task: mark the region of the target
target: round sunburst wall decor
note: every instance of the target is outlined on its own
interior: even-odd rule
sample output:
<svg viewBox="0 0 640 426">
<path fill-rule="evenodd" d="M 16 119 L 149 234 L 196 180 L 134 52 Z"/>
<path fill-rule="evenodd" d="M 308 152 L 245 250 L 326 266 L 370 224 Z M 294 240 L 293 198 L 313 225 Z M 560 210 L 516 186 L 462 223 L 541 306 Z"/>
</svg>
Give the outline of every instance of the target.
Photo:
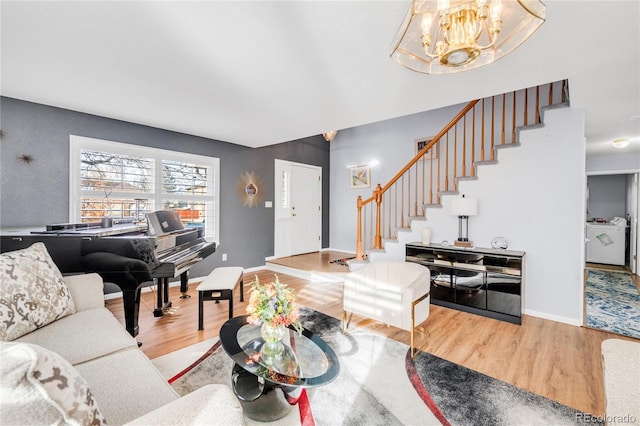
<svg viewBox="0 0 640 426">
<path fill-rule="evenodd" d="M 262 190 L 263 188 L 263 180 L 253 172 L 247 172 L 242 173 L 237 183 L 237 195 L 243 203 L 243 205 L 252 208 L 258 206 L 262 200 L 263 196 Z"/>
</svg>

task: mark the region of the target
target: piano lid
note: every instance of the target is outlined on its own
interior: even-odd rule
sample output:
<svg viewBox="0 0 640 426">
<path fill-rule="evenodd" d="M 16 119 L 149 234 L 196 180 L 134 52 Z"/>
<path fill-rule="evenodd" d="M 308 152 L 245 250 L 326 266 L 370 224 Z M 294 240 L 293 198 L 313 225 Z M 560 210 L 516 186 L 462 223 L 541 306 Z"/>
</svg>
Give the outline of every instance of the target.
<svg viewBox="0 0 640 426">
<path fill-rule="evenodd" d="M 160 236 L 169 234 L 173 232 L 183 230 L 184 226 L 177 211 L 169 210 L 160 210 L 146 214 L 149 226 L 149 234 L 152 235 Z"/>
</svg>

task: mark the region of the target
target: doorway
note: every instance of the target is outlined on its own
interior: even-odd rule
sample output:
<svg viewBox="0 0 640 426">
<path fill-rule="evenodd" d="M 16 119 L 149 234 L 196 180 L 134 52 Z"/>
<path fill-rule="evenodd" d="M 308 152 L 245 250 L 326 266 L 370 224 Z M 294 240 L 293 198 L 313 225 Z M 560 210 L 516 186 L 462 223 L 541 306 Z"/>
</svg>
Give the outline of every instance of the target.
<svg viewBox="0 0 640 426">
<path fill-rule="evenodd" d="M 322 221 L 322 167 L 276 159 L 275 163 L 274 204 L 274 256 L 277 258 L 318 251 L 321 249 Z"/>
<path fill-rule="evenodd" d="M 587 174 L 586 215 L 586 233 L 587 238 L 586 257 L 586 262 L 617 266 L 621 266 L 633 273 L 638 273 L 638 255 L 637 251 L 639 198 L 640 198 L 639 181 L 640 173 L 611 172 Z"/>
<path fill-rule="evenodd" d="M 587 174 L 586 213 L 585 233 L 586 253 L 585 259 L 584 322 L 585 326 L 628 336 L 640 338 L 640 323 L 637 319 L 640 312 L 640 271 L 638 255 L 638 221 L 640 193 L 639 183 L 640 175 L 637 171 L 613 172 Z"/>
</svg>

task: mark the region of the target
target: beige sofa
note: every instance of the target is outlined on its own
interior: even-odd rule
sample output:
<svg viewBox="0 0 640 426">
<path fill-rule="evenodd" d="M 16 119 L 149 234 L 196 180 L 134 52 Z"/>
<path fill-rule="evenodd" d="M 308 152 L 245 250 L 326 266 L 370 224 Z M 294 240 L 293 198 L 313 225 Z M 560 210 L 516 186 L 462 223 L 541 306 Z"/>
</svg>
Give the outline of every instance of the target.
<svg viewBox="0 0 640 426">
<path fill-rule="evenodd" d="M 222 385 L 209 385 L 181 398 L 139 348 L 137 343 L 104 305 L 103 281 L 96 273 L 65 277 L 62 289 L 52 296 L 53 290 L 44 292 L 47 299 L 54 298 L 68 290 L 72 314 L 68 313 L 17 338 L 12 338 L 11 333 L 20 315 L 24 307 L 48 302 L 34 303 L 35 296 L 31 297 L 32 302 L 12 305 L 11 300 L 30 299 L 15 289 L 8 289 L 17 274 L 5 273 L 15 265 L 16 259 L 7 259 L 4 253 L 0 265 L 4 270 L 0 308 L 0 319 L 4 341 L 0 343 L 0 423 L 5 424 L 99 424 L 105 421 L 110 425 L 130 424 L 198 424 L 209 423 L 214 419 L 217 424 L 244 424 L 242 409 L 229 387 Z"/>
</svg>

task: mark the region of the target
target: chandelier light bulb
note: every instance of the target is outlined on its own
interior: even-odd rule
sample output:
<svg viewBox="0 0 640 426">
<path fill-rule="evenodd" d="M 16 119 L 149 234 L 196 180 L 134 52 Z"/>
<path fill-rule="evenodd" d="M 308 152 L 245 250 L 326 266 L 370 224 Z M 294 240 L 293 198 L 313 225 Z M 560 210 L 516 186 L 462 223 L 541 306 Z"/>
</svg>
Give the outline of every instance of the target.
<svg viewBox="0 0 640 426">
<path fill-rule="evenodd" d="M 492 21 L 496 21 L 501 19 L 500 18 L 502 10 L 502 4 L 501 0 L 493 0 L 491 4 L 490 11 L 490 13 Z"/>
<path fill-rule="evenodd" d="M 426 12 L 423 16 L 421 26 L 423 34 L 424 35 L 429 33 L 431 29 L 432 21 L 433 19 L 431 14 Z"/>
</svg>

